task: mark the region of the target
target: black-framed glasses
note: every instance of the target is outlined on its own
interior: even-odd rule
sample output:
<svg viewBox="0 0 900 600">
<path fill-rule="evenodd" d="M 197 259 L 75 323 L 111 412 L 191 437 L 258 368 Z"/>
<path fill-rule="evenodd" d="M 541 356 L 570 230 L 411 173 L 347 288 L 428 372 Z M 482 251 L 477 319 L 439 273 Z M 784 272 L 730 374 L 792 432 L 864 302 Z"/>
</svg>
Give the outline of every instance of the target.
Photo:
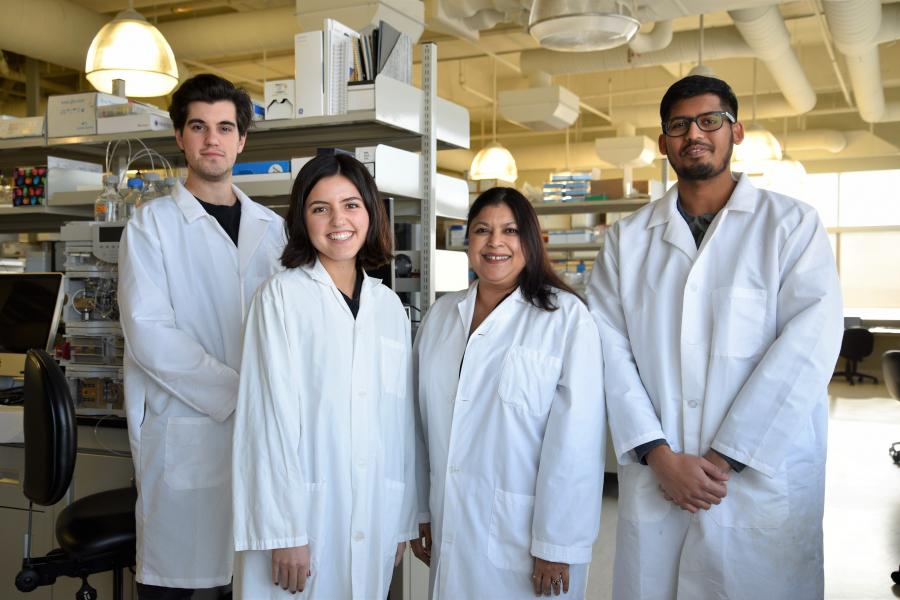
<svg viewBox="0 0 900 600">
<path fill-rule="evenodd" d="M 732 124 L 736 122 L 736 118 L 728 111 L 714 111 L 701 114 L 695 117 L 679 116 L 673 117 L 662 123 L 662 127 L 665 134 L 670 137 L 680 137 L 685 135 L 689 130 L 692 123 L 696 123 L 700 130 L 706 132 L 711 132 L 719 130 L 727 119 Z"/>
</svg>

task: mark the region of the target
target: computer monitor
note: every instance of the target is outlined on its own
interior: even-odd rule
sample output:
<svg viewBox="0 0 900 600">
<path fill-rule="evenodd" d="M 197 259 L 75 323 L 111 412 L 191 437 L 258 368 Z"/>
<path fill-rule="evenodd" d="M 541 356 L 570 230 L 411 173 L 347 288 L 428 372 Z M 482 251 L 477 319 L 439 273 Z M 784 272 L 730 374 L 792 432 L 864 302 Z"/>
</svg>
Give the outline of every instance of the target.
<svg viewBox="0 0 900 600">
<path fill-rule="evenodd" d="M 28 349 L 43 349 L 52 353 L 64 298 L 63 273 L 2 273 L 0 277 L 0 376 L 19 378 L 23 377 L 25 358 Z"/>
</svg>

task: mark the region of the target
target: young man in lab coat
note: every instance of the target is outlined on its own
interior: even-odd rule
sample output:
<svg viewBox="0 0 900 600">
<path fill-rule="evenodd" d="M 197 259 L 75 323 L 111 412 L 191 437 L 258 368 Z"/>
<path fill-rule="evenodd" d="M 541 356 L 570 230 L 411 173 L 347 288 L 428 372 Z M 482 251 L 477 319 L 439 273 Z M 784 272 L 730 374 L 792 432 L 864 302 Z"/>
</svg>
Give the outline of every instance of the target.
<svg viewBox="0 0 900 600">
<path fill-rule="evenodd" d="M 830 243 L 814 209 L 794 199 L 754 187 L 746 176 L 729 171 L 733 145 L 742 141 L 744 130 L 737 118 L 737 100 L 725 81 L 692 75 L 673 84 L 662 99 L 659 146 L 678 176 L 678 183 L 665 196 L 611 226 L 589 281 L 588 298 L 602 336 L 609 421 L 619 465 L 619 516 L 613 591 L 614 599 L 814 599 L 823 597 L 822 525 L 827 425 L 827 385 L 839 351 L 842 329 L 840 290 Z"/>
<path fill-rule="evenodd" d="M 231 487 L 232 415 L 237 398 L 243 322 L 255 289 L 277 270 L 285 241 L 283 219 L 253 201 L 231 183 L 231 170 L 245 143 L 252 112 L 249 96 L 226 80 L 204 73 L 186 81 L 174 95 L 170 110 L 178 146 L 183 151 L 188 170 L 187 180 L 170 195 L 141 206 L 127 225 L 120 244 L 118 297 L 125 343 L 125 395 L 130 441 L 139 494 L 136 508 L 138 596 L 143 600 L 189 598 L 195 589 L 226 586 L 231 582 L 233 557 Z"/>
</svg>

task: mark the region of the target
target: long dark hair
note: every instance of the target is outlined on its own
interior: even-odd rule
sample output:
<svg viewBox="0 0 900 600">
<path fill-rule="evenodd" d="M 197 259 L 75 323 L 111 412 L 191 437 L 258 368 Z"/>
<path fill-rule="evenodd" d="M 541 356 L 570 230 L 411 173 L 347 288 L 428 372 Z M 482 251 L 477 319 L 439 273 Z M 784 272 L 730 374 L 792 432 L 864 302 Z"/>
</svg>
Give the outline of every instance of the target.
<svg viewBox="0 0 900 600">
<path fill-rule="evenodd" d="M 505 187 L 494 187 L 480 194 L 470 208 L 467 219 L 467 237 L 473 222 L 485 207 L 506 204 L 511 210 L 518 228 L 521 247 L 524 254 L 525 265 L 518 278 L 517 282 L 524 297 L 537 308 L 547 311 L 555 311 L 558 307 L 554 302 L 556 294 L 553 288 L 560 289 L 575 295 L 574 290 L 561 280 L 552 267 L 543 242 L 539 221 L 532 205 L 522 194 L 513 188 Z"/>
<path fill-rule="evenodd" d="M 357 256 L 357 264 L 365 269 L 374 269 L 389 263 L 392 258 L 392 238 L 387 215 L 374 180 L 364 165 L 351 155 L 339 153 L 318 155 L 302 167 L 292 187 L 290 205 L 286 216 L 285 227 L 288 240 L 281 258 L 282 265 L 286 268 L 293 268 L 315 264 L 317 252 L 309 237 L 305 221 L 305 203 L 311 191 L 321 179 L 339 174 L 350 181 L 358 191 L 369 217 L 369 226 L 365 241 Z"/>
</svg>

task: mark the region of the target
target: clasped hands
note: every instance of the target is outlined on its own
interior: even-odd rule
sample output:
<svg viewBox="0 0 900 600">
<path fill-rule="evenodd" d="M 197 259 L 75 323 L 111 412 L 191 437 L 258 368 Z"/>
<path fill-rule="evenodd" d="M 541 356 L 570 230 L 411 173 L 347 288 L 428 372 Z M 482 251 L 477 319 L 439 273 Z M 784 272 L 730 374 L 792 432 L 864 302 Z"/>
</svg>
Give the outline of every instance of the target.
<svg viewBox="0 0 900 600">
<path fill-rule="evenodd" d="M 659 489 L 667 500 L 692 513 L 710 509 L 712 505 L 718 505 L 727 493 L 726 483 L 729 478 L 730 465 L 717 453 L 711 449 L 702 457 L 694 455 L 673 452 L 667 444 L 655 447 L 648 453 L 646 460 L 659 481 Z"/>
</svg>

